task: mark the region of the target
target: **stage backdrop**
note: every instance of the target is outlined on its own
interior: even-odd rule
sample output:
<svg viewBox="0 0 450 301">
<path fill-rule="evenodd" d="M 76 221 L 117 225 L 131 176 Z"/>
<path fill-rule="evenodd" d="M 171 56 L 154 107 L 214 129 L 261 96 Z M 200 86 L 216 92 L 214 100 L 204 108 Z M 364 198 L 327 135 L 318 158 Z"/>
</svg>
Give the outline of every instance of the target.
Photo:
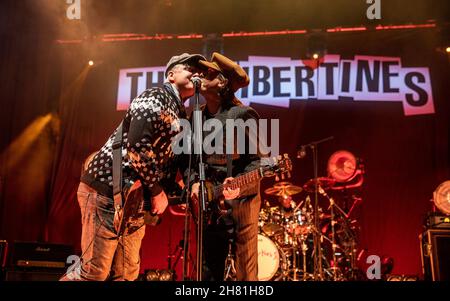
<svg viewBox="0 0 450 301">
<path fill-rule="evenodd" d="M 422 232 L 424 215 L 432 209 L 431 197 L 435 188 L 449 177 L 449 118 L 448 59 L 446 55 L 435 50 L 440 41 L 438 32 L 432 29 L 415 30 L 330 33 L 326 36 L 328 56 L 318 72 L 313 63 L 306 61 L 307 35 L 290 35 L 263 37 L 230 37 L 223 40 L 224 54 L 248 67 L 252 81 L 242 98 L 260 113 L 262 118 L 280 119 L 279 150 L 290 154 L 294 165 L 291 183 L 301 186 L 314 176 L 311 152 L 299 160 L 295 156 L 301 145 L 330 136 L 335 138 L 319 146 L 318 165 L 319 176 L 326 176 L 327 159 L 337 150 L 348 150 L 364 162 L 365 171 L 363 187 L 353 192 L 362 199 L 352 216 L 359 222 L 359 246 L 370 254 L 392 256 L 395 262 L 394 273 L 421 274 L 421 267 L 418 235 Z M 2 74 L 2 83 L 9 86 L 2 100 L 2 197 L 0 238 L 11 240 L 43 240 L 74 245 L 79 252 L 80 230 L 80 216 L 76 195 L 82 161 L 92 152 L 100 148 L 119 123 L 125 112 L 117 109 L 121 98 L 126 102 L 132 94 L 132 87 L 119 88 L 119 84 L 131 85 L 132 76 L 124 76 L 124 69 L 162 67 L 172 55 L 184 52 L 201 53 L 204 45 L 200 39 L 96 43 L 88 47 L 84 44 L 53 44 L 50 40 L 36 38 L 36 45 L 31 56 L 26 42 L 10 41 L 14 47 L 1 50 L 5 57 L 21 64 L 8 66 L 9 74 Z M 171 215 L 167 210 L 159 227 L 148 228 L 142 247 L 142 268 L 167 268 L 168 256 L 176 250 L 182 236 L 183 217 Z M 157 68 L 145 70 L 142 75 L 135 78 L 141 88 L 158 81 Z M 344 208 L 350 206 L 340 193 L 331 193 Z M 264 179 L 261 191 L 273 184 L 273 179 Z M 307 194 L 303 192 L 293 198 L 298 202 L 305 199 Z M 94 67 L 86 68 L 88 59 L 94 59 Z M 32 128 L 25 139 L 22 135 L 30 124 Z M 151 81 L 146 78 L 149 70 L 154 71 Z M 262 199 L 274 203 L 273 199 L 263 194 Z M 17 140 L 20 147 L 10 147 Z M 180 261 L 176 268 L 180 272 Z"/>
</svg>

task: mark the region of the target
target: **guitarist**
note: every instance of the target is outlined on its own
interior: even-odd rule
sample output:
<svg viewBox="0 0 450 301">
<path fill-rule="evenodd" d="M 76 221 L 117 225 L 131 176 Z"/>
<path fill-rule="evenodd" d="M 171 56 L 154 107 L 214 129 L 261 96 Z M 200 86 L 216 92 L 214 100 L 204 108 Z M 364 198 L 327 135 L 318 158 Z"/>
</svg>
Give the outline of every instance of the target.
<svg viewBox="0 0 450 301">
<path fill-rule="evenodd" d="M 235 252 L 235 258 L 236 280 L 249 281 L 257 281 L 257 252 L 258 214 L 260 209 L 259 180 L 240 188 L 234 189 L 224 189 L 223 193 L 226 203 L 230 209 L 228 215 L 212 213 L 204 229 L 204 260 L 203 276 L 204 280 L 224 280 L 224 275 L 225 262 L 231 241 Z M 234 95 L 237 90 L 249 84 L 249 78 L 245 71 L 237 64 L 228 58 L 218 53 L 213 53 L 210 63 L 201 59 L 199 63 L 209 70 L 203 73 L 200 92 L 207 102 L 202 111 L 204 120 L 215 118 L 221 121 L 223 125 L 223 154 L 214 153 L 209 155 L 204 154 L 204 161 L 207 165 L 206 172 L 206 179 L 216 185 L 230 181 L 228 165 L 232 165 L 231 176 L 235 177 L 246 172 L 258 168 L 260 163 L 260 155 L 248 153 L 249 143 L 258 143 L 250 140 L 246 130 L 246 152 L 242 154 L 234 153 L 228 155 L 228 164 L 227 164 L 225 124 L 226 119 L 258 120 L 259 116 L 255 110 L 242 104 Z M 191 187 L 193 203 L 198 202 L 198 182 Z M 211 133 L 205 131 L 203 138 Z"/>
<path fill-rule="evenodd" d="M 174 157 L 171 147 L 171 138 L 177 134 L 177 130 L 172 130 L 171 125 L 186 117 L 184 101 L 193 95 L 195 88 L 191 78 L 197 75 L 198 60 L 205 58 L 201 55 L 185 53 L 172 57 L 167 64 L 165 73 L 166 79 L 163 87 L 147 89 L 133 100 L 123 120 L 122 131 L 122 152 L 123 156 L 121 165 L 123 185 L 139 180 L 145 190 L 150 194 L 151 206 L 150 210 L 154 214 L 163 214 L 168 204 L 168 200 L 161 183 L 170 176 Z M 122 236 L 118 236 L 114 221 L 115 211 L 113 196 L 113 165 L 112 146 L 117 130 L 117 128 L 105 144 L 93 157 L 82 174 L 77 194 L 82 216 L 82 236 L 81 240 L 82 260 L 80 275 L 68 273 L 60 280 L 134 280 L 138 277 L 140 259 L 139 252 L 145 229 L 143 218 L 141 227 Z"/>
</svg>

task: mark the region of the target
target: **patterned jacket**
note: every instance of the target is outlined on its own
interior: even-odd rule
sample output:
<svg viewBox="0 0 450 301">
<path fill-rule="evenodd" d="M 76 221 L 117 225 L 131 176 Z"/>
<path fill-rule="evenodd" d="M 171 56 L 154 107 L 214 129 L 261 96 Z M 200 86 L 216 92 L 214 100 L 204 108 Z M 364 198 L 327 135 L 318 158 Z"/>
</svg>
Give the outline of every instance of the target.
<svg viewBox="0 0 450 301">
<path fill-rule="evenodd" d="M 172 160 L 174 156 L 171 145 L 171 139 L 180 131 L 179 124 L 179 118 L 186 118 L 186 112 L 183 104 L 178 95 L 169 83 L 165 83 L 162 88 L 152 88 L 146 90 L 132 101 L 123 120 L 123 133 L 122 160 L 123 182 L 128 184 L 130 180 L 141 180 L 143 186 L 149 189 L 152 196 L 159 194 L 163 189 L 161 181 L 174 178 L 175 174 Z M 112 179 L 112 146 L 117 130 L 117 128 L 104 145 L 94 157 L 81 177 L 81 181 L 89 185 L 101 194 L 112 198 L 112 190 L 113 184 Z"/>
</svg>

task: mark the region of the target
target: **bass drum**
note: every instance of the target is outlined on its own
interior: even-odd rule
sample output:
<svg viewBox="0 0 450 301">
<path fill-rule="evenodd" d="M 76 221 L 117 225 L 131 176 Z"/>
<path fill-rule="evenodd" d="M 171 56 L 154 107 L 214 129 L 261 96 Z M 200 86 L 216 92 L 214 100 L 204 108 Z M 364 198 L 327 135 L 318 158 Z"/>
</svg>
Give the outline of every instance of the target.
<svg viewBox="0 0 450 301">
<path fill-rule="evenodd" d="M 286 270 L 286 257 L 283 251 L 270 239 L 264 235 L 258 233 L 258 279 L 261 281 L 269 281 L 267 280 L 276 281 L 283 279 L 283 270 Z"/>
</svg>

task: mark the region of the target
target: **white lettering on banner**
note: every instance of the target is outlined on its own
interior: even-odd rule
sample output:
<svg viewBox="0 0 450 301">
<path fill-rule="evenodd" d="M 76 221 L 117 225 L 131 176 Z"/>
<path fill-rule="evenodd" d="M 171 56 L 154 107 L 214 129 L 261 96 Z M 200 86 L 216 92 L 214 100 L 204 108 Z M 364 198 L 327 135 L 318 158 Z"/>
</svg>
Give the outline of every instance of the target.
<svg viewBox="0 0 450 301">
<path fill-rule="evenodd" d="M 124 110 L 128 109 L 131 100 L 133 99 L 141 93 L 146 89 L 153 87 L 161 86 L 164 81 L 164 73 L 165 67 L 146 67 L 148 68 L 143 68 L 121 69 L 119 73 L 119 80 L 118 95 L 117 110 Z"/>
<path fill-rule="evenodd" d="M 330 54 L 318 60 L 295 60 L 285 57 L 249 56 L 248 60 L 238 62 L 250 76 L 250 85 L 238 91 L 236 95 L 245 104 L 255 103 L 283 107 L 289 107 L 290 101 L 301 100 L 338 100 L 342 98 L 357 101 L 375 101 L 402 102 L 405 116 L 435 113 L 429 68 L 425 67 L 402 67 L 400 57 L 367 56 L 357 55 L 352 59 L 341 59 L 340 55 Z M 120 69 L 117 105 L 117 110 L 126 110 L 132 99 L 148 88 L 162 85 L 164 81 L 164 66 L 156 67 L 125 69 Z"/>
</svg>

